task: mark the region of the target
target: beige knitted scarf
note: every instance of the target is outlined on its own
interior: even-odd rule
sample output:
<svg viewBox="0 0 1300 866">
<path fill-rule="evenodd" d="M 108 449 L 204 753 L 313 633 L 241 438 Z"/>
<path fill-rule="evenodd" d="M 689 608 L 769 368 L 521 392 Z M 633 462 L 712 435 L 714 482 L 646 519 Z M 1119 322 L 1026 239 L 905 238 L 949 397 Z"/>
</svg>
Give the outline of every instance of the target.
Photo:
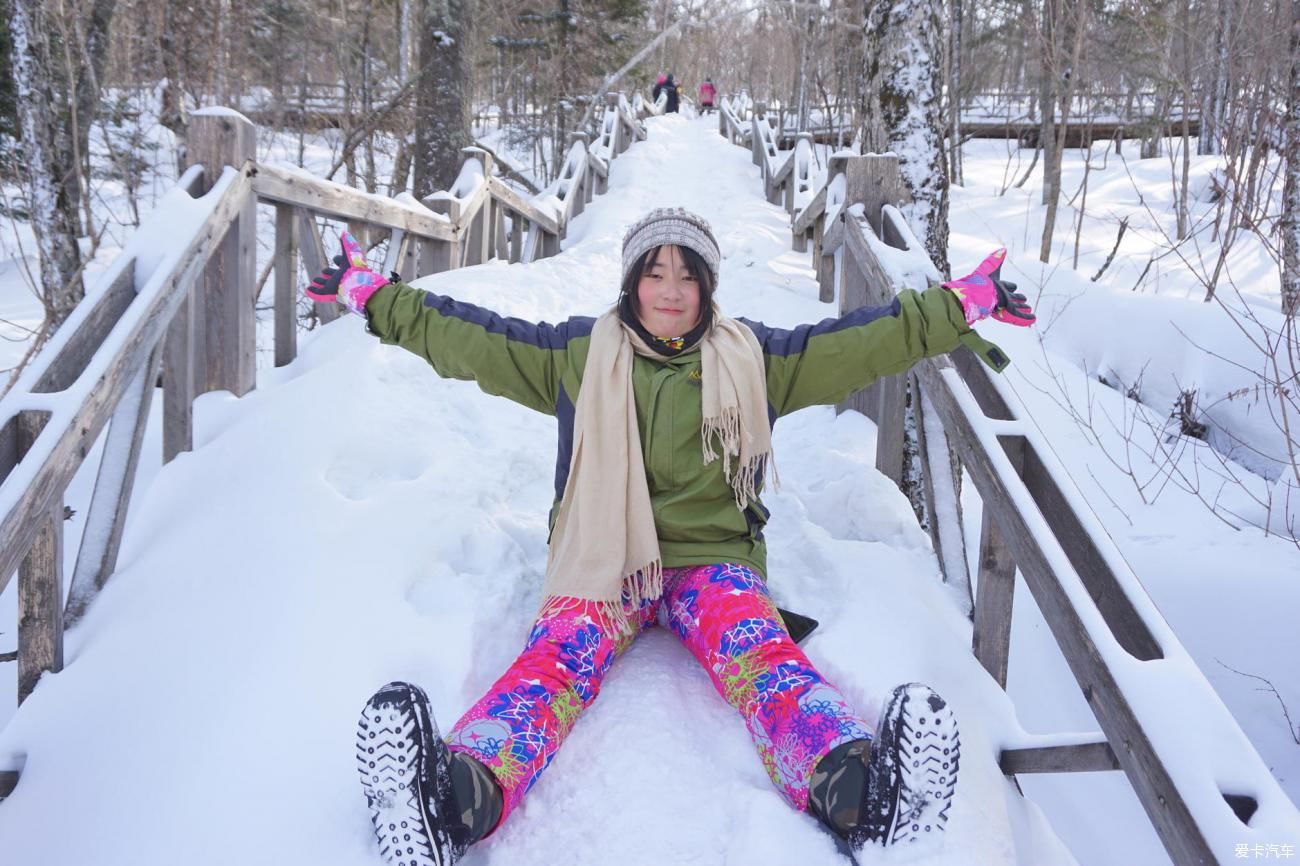
<svg viewBox="0 0 1300 866">
<path fill-rule="evenodd" d="M 621 322 L 616 308 L 600 317 L 594 325 L 575 413 L 571 466 L 550 541 L 542 614 L 573 607 L 578 599 L 600 602 L 602 616 L 624 633 L 632 631 L 626 612 L 637 610 L 642 602 L 662 595 L 662 563 L 643 459 L 632 381 L 633 356 L 661 357 L 632 330 Z M 720 314 L 714 306 L 714 323 L 701 340 L 702 458 L 705 465 L 721 457 L 738 508 L 743 509 L 756 496 L 761 477 L 770 466 L 774 483 L 763 355 L 751 329 Z"/>
</svg>

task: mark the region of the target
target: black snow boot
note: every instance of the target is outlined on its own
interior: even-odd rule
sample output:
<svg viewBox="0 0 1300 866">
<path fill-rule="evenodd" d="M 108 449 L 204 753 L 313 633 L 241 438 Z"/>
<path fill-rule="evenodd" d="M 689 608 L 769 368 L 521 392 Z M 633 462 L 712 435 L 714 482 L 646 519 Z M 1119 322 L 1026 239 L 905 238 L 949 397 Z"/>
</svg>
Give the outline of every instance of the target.
<svg viewBox="0 0 1300 866">
<path fill-rule="evenodd" d="M 855 740 L 838 746 L 819 762 L 810 782 L 809 811 L 854 851 L 869 844 L 898 845 L 928 849 L 939 847 L 948 817 L 959 767 L 960 741 L 954 716 L 942 698 L 925 684 L 913 683 L 896 687 L 880 721 L 875 740 Z"/>
<path fill-rule="evenodd" d="M 415 685 L 395 681 L 383 687 L 369 699 L 359 721 L 357 748 L 358 768 L 381 852 L 392 866 L 452 866 L 469 846 L 493 830 L 502 812 L 502 794 L 487 768 L 468 756 L 451 753 L 440 736 L 425 693 Z"/>
</svg>

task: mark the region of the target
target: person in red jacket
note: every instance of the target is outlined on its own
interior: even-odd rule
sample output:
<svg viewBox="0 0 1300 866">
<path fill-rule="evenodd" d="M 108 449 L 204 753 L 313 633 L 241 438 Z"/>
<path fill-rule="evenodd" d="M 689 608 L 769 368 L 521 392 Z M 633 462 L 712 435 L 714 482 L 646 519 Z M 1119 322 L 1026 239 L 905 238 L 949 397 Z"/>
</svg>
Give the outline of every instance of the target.
<svg viewBox="0 0 1300 866">
<path fill-rule="evenodd" d="M 716 89 L 710 78 L 706 78 L 699 88 L 699 100 L 701 108 L 705 113 L 711 113 L 715 107 Z"/>
</svg>

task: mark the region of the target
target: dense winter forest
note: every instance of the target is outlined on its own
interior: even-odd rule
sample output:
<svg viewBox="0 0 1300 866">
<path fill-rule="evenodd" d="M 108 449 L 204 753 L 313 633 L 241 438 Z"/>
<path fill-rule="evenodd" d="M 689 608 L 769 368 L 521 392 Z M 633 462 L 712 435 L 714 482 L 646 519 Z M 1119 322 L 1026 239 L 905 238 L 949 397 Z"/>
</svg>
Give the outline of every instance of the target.
<svg viewBox="0 0 1300 866">
<path fill-rule="evenodd" d="M 339 148 L 330 176 L 367 189 L 425 195 L 452 182 L 476 118 L 506 128 L 513 150 L 533 155 L 526 172 L 541 184 L 554 176 L 570 133 L 592 128 L 592 106 L 606 90 L 645 91 L 660 73 L 674 73 L 689 97 L 707 76 L 725 93 L 741 92 L 784 108 L 794 128 L 807 128 L 813 116 L 843 128 L 842 143 L 875 151 L 904 146 L 915 153 L 908 186 L 936 218 L 914 227 L 943 266 L 947 184 L 961 184 L 962 107 L 1020 123 L 1037 121 L 1047 207 L 1082 193 L 1060 188 L 1060 165 L 1068 128 L 1122 117 L 1145 157 L 1169 159 L 1178 221 L 1168 249 L 1174 257 L 1190 236 L 1217 243 L 1220 261 L 1200 275 L 1208 299 L 1221 287 L 1222 260 L 1242 233 L 1258 235 L 1275 254 L 1289 307 L 1300 290 L 1296 174 L 1299 11 L 1286 0 L 1170 0 L 1135 2 L 909 0 L 857 3 L 703 3 L 561 0 L 552 5 L 474 0 L 335 0 L 327 3 L 163 0 L 9 0 L 1 50 L 8 55 L 0 96 L 4 178 L 21 182 L 25 200 L 6 203 L 11 217 L 32 219 L 43 267 L 31 277 L 43 296 L 53 328 L 82 294 L 81 261 L 100 235 L 90 204 L 103 183 L 139 184 L 142 95 L 157 97 L 157 120 L 184 142 L 187 110 L 206 104 L 241 109 L 272 128 L 338 126 Z M 1191 225 L 1187 213 L 1191 151 L 1224 156 L 1213 192 L 1219 203 L 1211 226 Z M 110 128 L 111 170 L 95 169 L 89 139 L 97 123 Z M 1041 247 L 1047 260 L 1055 221 L 1049 216 Z M 1171 153 L 1169 134 L 1195 143 Z"/>
</svg>

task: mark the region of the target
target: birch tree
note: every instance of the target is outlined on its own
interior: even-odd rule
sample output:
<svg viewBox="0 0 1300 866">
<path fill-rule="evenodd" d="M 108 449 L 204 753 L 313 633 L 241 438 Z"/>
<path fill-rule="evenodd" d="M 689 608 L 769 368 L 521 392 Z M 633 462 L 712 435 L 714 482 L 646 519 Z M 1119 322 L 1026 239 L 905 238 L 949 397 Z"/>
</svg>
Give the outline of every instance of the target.
<svg viewBox="0 0 1300 866">
<path fill-rule="evenodd" d="M 1284 185 L 1282 222 L 1283 246 L 1282 275 L 1282 306 L 1287 315 L 1296 316 L 1300 311 L 1300 2 L 1293 0 L 1290 29 L 1290 62 L 1287 110 L 1285 122 L 1285 149 L 1286 173 Z"/>
<path fill-rule="evenodd" d="M 912 229 L 938 268 L 946 275 L 948 271 L 948 183 L 944 145 L 945 123 L 942 110 L 943 0 L 864 0 L 864 94 L 862 144 L 863 153 L 892 151 L 898 155 L 901 179 L 912 200 L 901 208 Z"/>
<path fill-rule="evenodd" d="M 949 71 L 948 80 L 950 123 L 949 147 L 951 183 L 958 186 L 963 185 L 962 172 L 961 149 L 962 134 L 961 125 L 962 75 L 961 56 L 962 52 L 963 0 L 951 0 L 951 17 L 948 59 Z"/>
<path fill-rule="evenodd" d="M 469 36 L 472 31 L 475 0 L 424 0 L 423 21 L 419 38 L 419 77 L 416 116 L 414 174 L 414 190 L 417 198 L 450 187 L 458 174 L 462 159 L 461 149 L 472 144 L 470 121 L 472 90 Z"/>
<path fill-rule="evenodd" d="M 46 325 L 51 331 L 64 320 L 84 295 L 81 273 L 81 256 L 77 241 L 81 229 L 78 214 L 80 199 L 79 174 L 67 108 L 68 87 L 55 23 L 47 5 L 40 0 L 14 0 L 11 20 L 14 76 L 19 106 L 19 123 L 23 143 L 27 201 L 39 259 L 39 288 L 46 312 Z"/>
</svg>

